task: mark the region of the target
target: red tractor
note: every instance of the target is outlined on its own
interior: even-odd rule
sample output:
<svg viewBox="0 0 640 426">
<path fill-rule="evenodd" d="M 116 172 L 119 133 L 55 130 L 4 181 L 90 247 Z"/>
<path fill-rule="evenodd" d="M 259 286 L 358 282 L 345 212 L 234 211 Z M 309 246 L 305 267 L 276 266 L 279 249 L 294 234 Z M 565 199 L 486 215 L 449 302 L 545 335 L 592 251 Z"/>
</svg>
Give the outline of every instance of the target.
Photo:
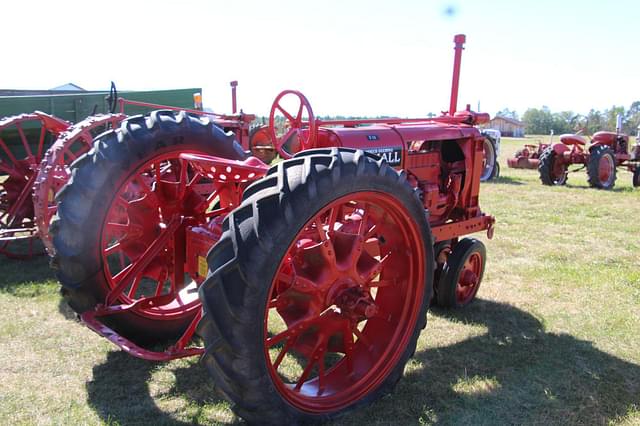
<svg viewBox="0 0 640 426">
<path fill-rule="evenodd" d="M 315 118 L 309 102 L 300 92 L 288 90 L 278 95 L 271 110 L 269 131 L 276 150 L 285 160 L 271 167 L 249 154 L 237 142 L 239 123 L 172 111 L 158 111 L 124 120 L 117 129 L 99 135 L 90 151 L 74 162 L 70 181 L 57 195 L 58 209 L 50 227 L 56 252 L 54 261 L 64 297 L 86 325 L 132 355 L 150 360 L 167 360 L 200 354 L 222 396 L 232 402 L 235 412 L 249 422 L 282 424 L 323 420 L 370 402 L 391 390 L 402 375 L 405 364 L 414 353 L 431 299 L 444 307 L 461 307 L 474 300 L 485 270 L 486 251 L 481 241 L 463 236 L 485 230 L 491 238 L 495 219 L 480 210 L 479 197 L 484 138 L 475 126 L 489 120 L 487 114 L 456 110 L 459 71 L 465 35 L 457 35 L 450 111 L 437 118 L 321 121 Z M 275 129 L 278 114 L 289 122 L 282 135 Z M 164 351 L 148 345 L 160 342 L 172 342 Z M 197 347 L 191 339 L 197 332 L 205 347 Z M 296 105 L 285 108 L 287 99 Z"/>
<path fill-rule="evenodd" d="M 640 141 L 637 141 L 629 152 L 629 136 L 621 133 L 622 123 L 621 116 L 618 116 L 616 132 L 600 131 L 594 134 L 587 149 L 587 141 L 580 134 L 565 134 L 560 136 L 560 142 L 547 146 L 542 152 L 537 163 L 541 181 L 546 185 L 564 185 L 567 181 L 570 165 L 582 165 L 576 171 L 586 168 L 590 186 L 603 189 L 612 189 L 615 184 L 617 167 L 625 167 L 633 173 L 632 182 L 634 187 L 640 186 Z"/>
</svg>

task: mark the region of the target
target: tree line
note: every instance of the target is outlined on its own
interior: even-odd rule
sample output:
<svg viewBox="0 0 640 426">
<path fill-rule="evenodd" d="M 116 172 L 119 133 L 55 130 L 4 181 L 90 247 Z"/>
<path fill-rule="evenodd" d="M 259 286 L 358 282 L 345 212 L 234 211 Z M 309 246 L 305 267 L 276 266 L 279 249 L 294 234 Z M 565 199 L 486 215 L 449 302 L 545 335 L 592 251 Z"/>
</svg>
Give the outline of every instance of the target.
<svg viewBox="0 0 640 426">
<path fill-rule="evenodd" d="M 500 111 L 495 115 L 521 120 L 525 125 L 525 134 L 548 134 L 553 130 L 554 134 L 573 133 L 581 130 L 583 134 L 590 135 L 601 130 L 616 131 L 616 116 L 621 113 L 623 120 L 623 133 L 634 135 L 638 132 L 638 127 L 640 123 L 640 101 L 634 101 L 627 110 L 622 106 L 614 106 L 603 111 L 592 109 L 586 114 L 579 114 L 572 111 L 553 112 L 547 107 L 527 109 L 520 119 L 516 112 L 507 108 Z"/>
</svg>

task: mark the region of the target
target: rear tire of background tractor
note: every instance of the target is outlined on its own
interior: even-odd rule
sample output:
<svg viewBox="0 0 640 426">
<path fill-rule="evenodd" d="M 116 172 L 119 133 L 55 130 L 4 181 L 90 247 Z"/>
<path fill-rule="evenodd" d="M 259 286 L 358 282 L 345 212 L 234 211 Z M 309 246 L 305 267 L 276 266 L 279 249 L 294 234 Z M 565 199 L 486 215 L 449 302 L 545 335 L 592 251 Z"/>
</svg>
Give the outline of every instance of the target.
<svg viewBox="0 0 640 426">
<path fill-rule="evenodd" d="M 264 178 L 250 185 L 244 193 L 242 204 L 225 219 L 221 239 L 208 254 L 209 275 L 199 291 L 204 313 L 197 330 L 207 346 L 202 360 L 214 378 L 218 390 L 232 405 L 237 414 L 250 423 L 265 424 L 294 424 L 324 421 L 371 402 L 389 392 L 401 377 L 406 363 L 415 351 L 419 334 L 426 324 L 426 311 L 431 296 L 434 259 L 430 228 L 422 205 L 402 173 L 397 172 L 383 160 L 361 151 L 334 148 L 305 151 L 272 167 Z"/>
<path fill-rule="evenodd" d="M 499 172 L 498 159 L 497 157 L 496 140 L 490 136 L 484 134 L 483 151 L 484 151 L 483 164 L 484 166 L 481 173 L 480 181 L 483 182 L 491 180 L 498 176 L 495 174 Z"/>
<path fill-rule="evenodd" d="M 153 243 L 147 240 L 162 232 L 162 210 L 146 203 L 163 206 L 164 194 L 172 194 L 173 181 L 181 182 L 190 178 L 178 179 L 179 171 L 178 160 L 180 153 L 200 153 L 242 161 L 246 155 L 230 134 L 226 134 L 206 118 L 169 111 L 154 111 L 148 115 L 131 117 L 121 123 L 119 129 L 105 132 L 95 140 L 93 148 L 71 165 L 72 173 L 70 180 L 57 195 L 58 210 L 52 221 L 50 228 L 56 253 L 52 263 L 62 286 L 61 292 L 71 308 L 79 314 L 95 308 L 97 304 L 104 303 L 107 296 L 117 283 L 116 272 L 141 261 L 145 248 Z M 102 321 L 118 333 L 138 344 L 164 341 L 181 335 L 200 309 L 197 297 L 189 304 L 183 304 L 181 294 L 180 300 L 176 297 L 175 304 L 101 317 Z M 116 303 L 131 303 L 144 297 L 140 292 L 155 284 L 157 288 L 145 290 L 165 293 L 167 281 L 173 285 L 173 275 L 165 275 L 174 251 L 164 249 L 135 277 L 129 289 L 117 296 Z M 114 228 L 121 233 L 118 242 L 111 240 Z M 106 251 L 119 244 L 113 255 Z M 148 168 L 149 161 L 153 164 L 152 172 Z M 174 237 L 170 237 L 169 244 L 174 244 Z M 183 199 L 167 195 L 179 201 Z"/>
<path fill-rule="evenodd" d="M 594 187 L 607 190 L 612 189 L 615 185 L 616 177 L 616 160 L 614 151 L 609 146 L 596 146 L 591 150 L 587 167 L 588 181 L 591 186 Z"/>
<path fill-rule="evenodd" d="M 491 180 L 499 178 L 500 174 L 500 164 L 497 162 L 496 162 L 492 175 L 490 179 Z"/>
<path fill-rule="evenodd" d="M 632 182 L 634 187 L 640 187 L 640 166 L 636 166 L 634 171 L 633 174 Z"/>
<path fill-rule="evenodd" d="M 457 243 L 449 255 L 437 284 L 436 290 L 438 306 L 446 308 L 461 308 L 472 302 L 476 295 L 482 281 L 486 260 L 486 248 L 482 242 L 473 238 L 464 238 Z"/>
<path fill-rule="evenodd" d="M 558 155 L 551 146 L 541 153 L 539 160 L 540 160 L 538 168 L 540 179 L 544 185 L 566 185 L 568 175 L 567 166 L 562 166 L 556 163 Z"/>
</svg>

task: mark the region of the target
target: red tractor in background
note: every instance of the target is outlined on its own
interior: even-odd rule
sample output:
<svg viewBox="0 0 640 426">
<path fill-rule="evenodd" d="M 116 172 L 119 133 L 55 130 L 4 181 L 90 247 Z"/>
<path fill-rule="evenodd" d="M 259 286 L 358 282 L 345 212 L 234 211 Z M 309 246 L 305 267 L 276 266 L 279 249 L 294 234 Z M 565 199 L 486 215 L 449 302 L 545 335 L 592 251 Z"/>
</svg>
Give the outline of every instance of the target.
<svg viewBox="0 0 640 426">
<path fill-rule="evenodd" d="M 627 167 L 633 174 L 632 182 L 634 187 L 640 186 L 640 140 L 636 143 L 629 153 L 629 136 L 621 133 L 622 123 L 622 118 L 618 115 L 616 132 L 600 131 L 594 134 L 587 149 L 587 142 L 580 134 L 565 134 L 560 136 L 560 141 L 546 148 L 540 156 L 538 168 L 541 182 L 546 185 L 564 185 L 567 181 L 570 165 L 578 164 L 583 166 L 573 171 L 586 169 L 590 186 L 602 189 L 611 189 L 615 186 L 617 166 Z"/>
<path fill-rule="evenodd" d="M 481 241 L 463 236 L 484 230 L 491 238 L 495 219 L 481 211 L 479 201 L 484 138 L 475 126 L 488 121 L 488 114 L 456 109 L 463 37 L 457 34 L 450 110 L 437 118 L 351 120 L 318 120 L 303 93 L 289 89 L 279 94 L 271 109 L 268 131 L 275 150 L 285 160 L 271 167 L 249 154 L 239 141 L 244 133 L 242 117 L 213 117 L 165 110 L 127 118 L 115 129 L 98 136 L 92 149 L 73 163 L 71 179 L 56 196 L 58 206 L 50 228 L 56 253 L 53 260 L 65 299 L 88 327 L 136 357 L 161 361 L 200 354 L 221 395 L 232 403 L 233 410 L 249 422 L 283 424 L 325 420 L 372 401 L 390 391 L 403 374 L 405 364 L 414 353 L 431 299 L 445 307 L 463 307 L 474 299 L 485 271 L 486 251 Z M 277 115 L 289 122 L 282 135 L 276 127 Z M 205 341 L 201 348 L 191 340 L 196 333 Z M 164 351 L 149 345 L 167 341 Z"/>
</svg>

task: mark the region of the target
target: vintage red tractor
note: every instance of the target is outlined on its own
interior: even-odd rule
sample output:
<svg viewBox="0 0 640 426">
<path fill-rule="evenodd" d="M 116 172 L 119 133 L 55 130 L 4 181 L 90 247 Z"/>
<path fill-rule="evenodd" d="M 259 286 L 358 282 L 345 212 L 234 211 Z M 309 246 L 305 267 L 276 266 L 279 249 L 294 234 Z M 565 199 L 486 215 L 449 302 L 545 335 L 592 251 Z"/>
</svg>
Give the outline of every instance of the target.
<svg viewBox="0 0 640 426">
<path fill-rule="evenodd" d="M 637 142 L 629 153 L 629 136 L 621 133 L 622 123 L 621 116 L 618 116 L 616 132 L 600 131 L 594 134 L 587 149 L 587 142 L 580 134 L 565 134 L 560 136 L 560 141 L 545 149 L 540 157 L 538 169 L 542 183 L 546 185 L 564 185 L 567 181 L 570 165 L 582 165 L 577 170 L 586 169 L 590 186 L 602 189 L 612 189 L 615 184 L 617 167 L 625 167 L 633 173 L 632 183 L 635 187 L 640 186 L 640 142 Z"/>
<path fill-rule="evenodd" d="M 405 364 L 413 354 L 435 289 L 435 302 L 446 307 L 461 307 L 474 300 L 485 270 L 486 250 L 479 240 L 461 237 L 484 230 L 491 236 L 495 218 L 480 211 L 479 196 L 484 138 L 475 126 L 487 121 L 489 115 L 456 108 L 463 35 L 457 35 L 450 111 L 437 118 L 321 121 L 315 118 L 309 101 L 299 92 L 287 89 L 277 97 L 271 109 L 269 132 L 282 161 L 271 167 L 249 155 L 237 141 L 238 122 L 167 110 L 129 118 L 97 138 L 92 149 L 73 163 L 71 179 L 57 195 L 58 209 L 50 227 L 56 252 L 53 260 L 66 302 L 79 314 L 82 322 L 132 355 L 153 361 L 200 355 L 215 381 L 218 392 L 232 403 L 237 414 L 250 422 L 283 424 L 323 420 L 370 402 L 391 390 L 402 375 Z M 275 124 L 278 114 L 289 123 L 282 135 Z M 205 341 L 201 348 L 191 340 L 196 333 Z M 149 344 L 170 341 L 165 350 Z"/>
</svg>

